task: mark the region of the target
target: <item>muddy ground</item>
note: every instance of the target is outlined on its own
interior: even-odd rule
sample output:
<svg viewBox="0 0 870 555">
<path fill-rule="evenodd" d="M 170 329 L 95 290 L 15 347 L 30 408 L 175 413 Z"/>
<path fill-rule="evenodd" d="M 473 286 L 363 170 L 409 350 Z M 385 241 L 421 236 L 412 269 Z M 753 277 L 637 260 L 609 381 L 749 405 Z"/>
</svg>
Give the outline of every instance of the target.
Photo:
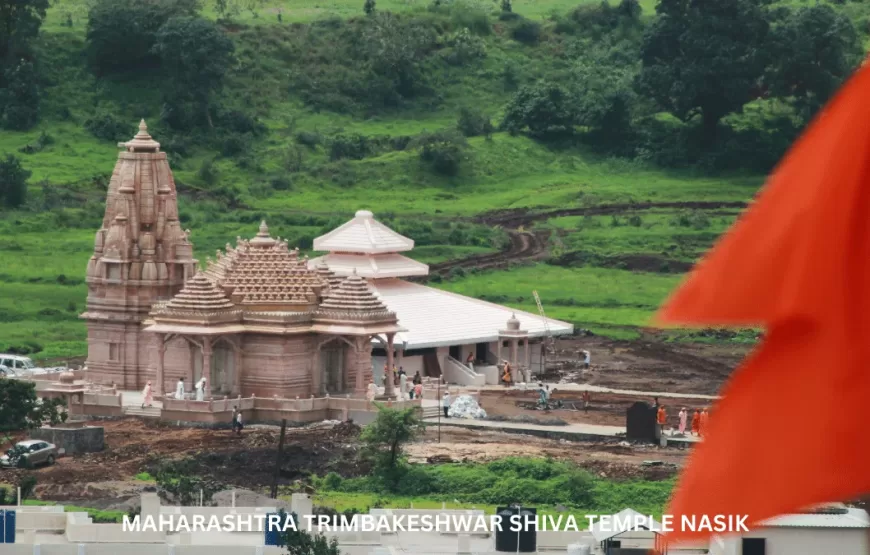
<svg viewBox="0 0 870 555">
<path fill-rule="evenodd" d="M 103 422 L 107 446 L 105 452 L 60 458 L 53 466 L 29 470 L 0 470 L 0 483 L 15 484 L 29 472 L 37 477 L 36 496 L 41 499 L 103 509 L 129 509 L 137 504 L 139 493 L 150 484 L 134 478 L 141 472 L 154 473 L 161 462 L 172 459 L 191 458 L 196 472 L 227 486 L 263 492 L 270 487 L 274 470 L 279 431 L 276 427 L 251 427 L 239 437 L 223 430 L 166 427 L 131 418 L 123 420 Z M 650 446 L 631 446 L 621 442 L 577 443 L 495 432 L 486 432 L 444 427 L 439 435 L 432 427 L 407 450 L 412 461 L 423 463 L 428 461 L 481 462 L 509 456 L 545 456 L 574 461 L 598 476 L 613 479 L 663 479 L 674 475 L 687 452 L 677 448 L 660 449 Z M 332 427 L 288 429 L 281 467 L 279 485 L 295 490 L 310 491 L 306 478 L 311 473 L 321 475 L 333 470 L 346 477 L 367 475 L 370 469 L 359 461 L 359 428 L 349 422 Z M 666 463 L 661 466 L 643 466 L 645 460 L 657 460 Z"/>
</svg>

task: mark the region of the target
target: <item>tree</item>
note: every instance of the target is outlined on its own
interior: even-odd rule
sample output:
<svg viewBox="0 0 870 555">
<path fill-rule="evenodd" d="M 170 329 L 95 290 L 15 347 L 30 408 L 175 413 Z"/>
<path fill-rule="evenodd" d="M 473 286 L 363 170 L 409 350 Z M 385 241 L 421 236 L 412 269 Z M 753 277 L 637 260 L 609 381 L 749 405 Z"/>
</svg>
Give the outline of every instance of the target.
<svg viewBox="0 0 870 555">
<path fill-rule="evenodd" d="M 192 102 L 202 111 L 209 126 L 213 127 L 210 112 L 211 98 L 222 88 L 225 75 L 233 61 L 234 46 L 232 42 L 218 26 L 207 20 L 197 17 L 181 17 L 169 20 L 158 32 L 154 52 L 160 56 L 163 68 L 167 73 L 169 86 L 166 92 L 173 101 L 184 100 Z"/>
<path fill-rule="evenodd" d="M 377 76 L 389 84 L 389 88 L 383 92 L 395 97 L 383 99 L 385 104 L 396 104 L 398 100 L 395 96 L 402 98 L 412 98 L 425 80 L 418 66 L 435 42 L 434 34 L 431 28 L 416 22 L 403 21 L 392 13 L 378 11 L 365 21 L 358 43 L 364 45 L 364 54 L 368 68 Z"/>
<path fill-rule="evenodd" d="M 511 0 L 501 0 L 501 2 L 500 7 L 502 12 L 508 13 L 512 13 L 512 4 Z"/>
<path fill-rule="evenodd" d="M 366 15 L 372 15 L 375 11 L 376 7 L 376 3 L 375 0 L 366 0 L 364 4 L 364 11 Z"/>
<path fill-rule="evenodd" d="M 532 136 L 541 139 L 548 139 L 571 134 L 576 120 L 576 108 L 574 104 L 574 100 L 566 89 L 559 84 L 543 81 L 530 85 L 524 86 L 519 90 L 506 107 L 502 123 L 503 128 L 513 134 L 519 133 L 527 129 Z"/>
<path fill-rule="evenodd" d="M 289 555 L 341 555 L 337 539 L 333 537 L 330 541 L 323 535 L 317 534 L 313 534 L 303 528 L 302 522 L 293 512 L 290 516 L 296 525 L 297 530 L 290 529 L 282 531 L 279 535 L 278 547 L 286 547 Z M 286 522 L 287 516 L 283 509 L 278 512 L 279 521 L 282 525 Z"/>
<path fill-rule="evenodd" d="M 14 379 L 0 378 L 0 433 L 4 434 L 6 441 L 10 440 L 9 433 L 37 428 L 47 423 L 55 425 L 65 421 L 68 413 L 63 409 L 64 403 L 62 399 L 37 399 L 35 384 L 32 382 Z"/>
<path fill-rule="evenodd" d="M 46 15 L 46 11 L 49 6 L 49 0 L 0 0 L 0 63 L 10 63 L 15 57 L 28 53 L 31 40 L 37 36 L 42 22 Z"/>
<path fill-rule="evenodd" d="M 39 110 L 39 99 L 38 76 L 32 63 L 22 59 L 18 63 L 8 66 L 3 74 L 6 88 L 0 89 L 0 122 L 4 128 L 16 130 L 25 130 L 30 128 L 38 122 Z"/>
<path fill-rule="evenodd" d="M 414 408 L 399 410 L 383 406 L 376 403 L 378 414 L 376 420 L 364 429 L 360 437 L 364 445 L 365 454 L 371 458 L 375 465 L 375 472 L 389 483 L 394 484 L 400 476 L 400 464 L 403 459 L 403 446 L 417 436 L 422 430 L 422 424 L 416 415 Z"/>
<path fill-rule="evenodd" d="M 196 0 L 97 0 L 90 10 L 87 29 L 88 55 L 92 64 L 98 73 L 122 71 L 157 65 L 160 57 L 153 51 L 158 31 L 171 17 L 195 16 L 198 5 Z"/>
<path fill-rule="evenodd" d="M 858 33 L 850 19 L 827 4 L 816 4 L 812 6 L 787 11 L 785 17 L 774 26 L 771 41 L 771 62 L 765 81 L 770 85 L 771 93 L 777 96 L 794 98 L 799 109 L 807 119 L 826 102 L 862 60 L 863 49 Z"/>
<path fill-rule="evenodd" d="M 641 50 L 642 69 L 638 81 L 639 92 L 652 98 L 660 108 L 687 122 L 698 114 L 702 122 L 703 138 L 709 142 L 714 141 L 718 124 L 722 117 L 739 109 L 751 99 L 765 69 L 765 46 L 770 25 L 767 7 L 771 0 L 661 0 L 657 7 L 658 16 L 645 34 Z"/>
<path fill-rule="evenodd" d="M 27 181 L 32 173 L 22 167 L 19 159 L 11 154 L 7 154 L 6 158 L 0 161 L 0 200 L 6 206 L 10 208 L 16 208 L 23 204 L 26 197 L 27 187 Z M 3 422 L 7 421 L 0 418 L 0 431 L 3 431 Z M 0 417 L 3 413 L 3 406 L 0 404 Z M 14 429 L 23 429 L 27 426 L 22 425 Z M 0 400 L 2 400 L 2 390 L 0 390 Z"/>
</svg>

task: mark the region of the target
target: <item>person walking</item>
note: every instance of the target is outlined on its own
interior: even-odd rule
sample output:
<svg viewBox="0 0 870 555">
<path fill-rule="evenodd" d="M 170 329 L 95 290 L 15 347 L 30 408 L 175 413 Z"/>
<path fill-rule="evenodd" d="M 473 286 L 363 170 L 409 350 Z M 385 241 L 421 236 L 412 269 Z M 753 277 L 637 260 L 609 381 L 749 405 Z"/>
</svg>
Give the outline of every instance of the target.
<svg viewBox="0 0 870 555">
<path fill-rule="evenodd" d="M 184 399 L 185 395 L 185 390 L 184 379 L 182 376 L 177 383 L 175 395 L 175 399 Z"/>
<path fill-rule="evenodd" d="M 445 392 L 442 399 L 442 406 L 445 419 L 450 417 L 448 413 L 451 403 L 451 397 L 449 392 Z"/>
<path fill-rule="evenodd" d="M 152 388 L 151 381 L 147 381 L 146 385 L 143 391 L 143 399 L 142 408 L 151 407 L 153 402 L 153 393 Z"/>
<path fill-rule="evenodd" d="M 695 409 L 692 419 L 691 426 L 693 435 L 700 436 L 701 416 L 699 410 Z"/>
<path fill-rule="evenodd" d="M 366 396 L 368 401 L 371 402 L 374 400 L 377 395 L 377 387 L 373 381 L 369 383 Z"/>
<path fill-rule="evenodd" d="M 406 396 L 408 392 L 407 385 L 407 377 L 404 372 L 400 370 L 399 377 L 399 400 L 405 400 Z"/>
<path fill-rule="evenodd" d="M 664 428 L 667 420 L 667 416 L 666 411 L 664 405 L 660 405 L 657 414 L 658 434 L 658 438 L 664 437 Z"/>
<path fill-rule="evenodd" d="M 238 407 L 234 406 L 232 414 L 231 425 L 232 433 L 236 433 L 238 414 L 239 414 Z"/>
<path fill-rule="evenodd" d="M 585 370 L 590 368 L 591 360 L 591 355 L 589 351 L 588 350 L 584 350 L 583 352 L 584 356 L 584 366 Z"/>
<path fill-rule="evenodd" d="M 584 412 L 584 413 L 588 413 L 589 406 L 591 398 L 591 393 L 587 390 L 583 392 L 582 397 Z"/>
<path fill-rule="evenodd" d="M 415 392 L 416 398 L 421 399 L 422 399 L 423 393 L 423 387 L 422 383 L 417 383 L 413 386 Z"/>
<path fill-rule="evenodd" d="M 679 431 L 680 435 L 685 435 L 686 426 L 687 422 L 687 412 L 684 406 L 679 413 Z"/>
<path fill-rule="evenodd" d="M 702 411 L 700 417 L 700 421 L 699 436 L 703 437 L 707 430 L 708 425 L 709 417 L 708 409 L 705 407 Z"/>
<path fill-rule="evenodd" d="M 203 401 L 205 392 L 206 383 L 206 379 L 207 378 L 203 377 L 195 384 L 196 398 L 197 401 Z"/>
<path fill-rule="evenodd" d="M 240 435 L 243 427 L 243 420 L 241 411 L 238 411 L 236 415 L 236 425 L 235 427 L 237 435 Z"/>
</svg>

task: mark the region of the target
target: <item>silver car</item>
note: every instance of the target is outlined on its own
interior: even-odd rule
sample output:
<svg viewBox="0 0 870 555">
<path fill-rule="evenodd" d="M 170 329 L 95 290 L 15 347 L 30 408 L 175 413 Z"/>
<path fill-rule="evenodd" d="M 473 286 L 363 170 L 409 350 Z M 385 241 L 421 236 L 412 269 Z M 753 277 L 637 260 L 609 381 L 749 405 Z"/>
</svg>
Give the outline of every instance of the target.
<svg viewBox="0 0 870 555">
<path fill-rule="evenodd" d="M 15 466 L 20 466 L 31 467 L 43 464 L 53 465 L 58 455 L 58 450 L 55 445 L 41 440 L 28 440 L 17 443 L 12 450 L 7 451 L 7 454 L 0 457 L 0 466 L 8 467 Z M 20 460 L 14 460 L 17 454 Z"/>
</svg>

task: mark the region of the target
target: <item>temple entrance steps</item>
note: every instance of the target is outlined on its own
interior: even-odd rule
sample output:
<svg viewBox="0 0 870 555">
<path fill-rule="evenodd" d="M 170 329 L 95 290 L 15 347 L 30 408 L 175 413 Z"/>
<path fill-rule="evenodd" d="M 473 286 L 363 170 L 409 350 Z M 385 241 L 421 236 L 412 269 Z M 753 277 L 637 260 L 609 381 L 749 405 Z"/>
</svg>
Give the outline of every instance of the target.
<svg viewBox="0 0 870 555">
<path fill-rule="evenodd" d="M 421 418 L 425 419 L 428 418 L 437 418 L 441 409 L 440 404 L 432 405 L 426 405 L 424 404 L 422 408 L 422 413 Z"/>
<path fill-rule="evenodd" d="M 127 416 L 133 416 L 143 418 L 148 418 L 159 419 L 161 415 L 161 408 L 157 407 L 147 407 L 143 408 L 140 406 L 125 406 L 123 409 L 123 413 Z"/>
</svg>

